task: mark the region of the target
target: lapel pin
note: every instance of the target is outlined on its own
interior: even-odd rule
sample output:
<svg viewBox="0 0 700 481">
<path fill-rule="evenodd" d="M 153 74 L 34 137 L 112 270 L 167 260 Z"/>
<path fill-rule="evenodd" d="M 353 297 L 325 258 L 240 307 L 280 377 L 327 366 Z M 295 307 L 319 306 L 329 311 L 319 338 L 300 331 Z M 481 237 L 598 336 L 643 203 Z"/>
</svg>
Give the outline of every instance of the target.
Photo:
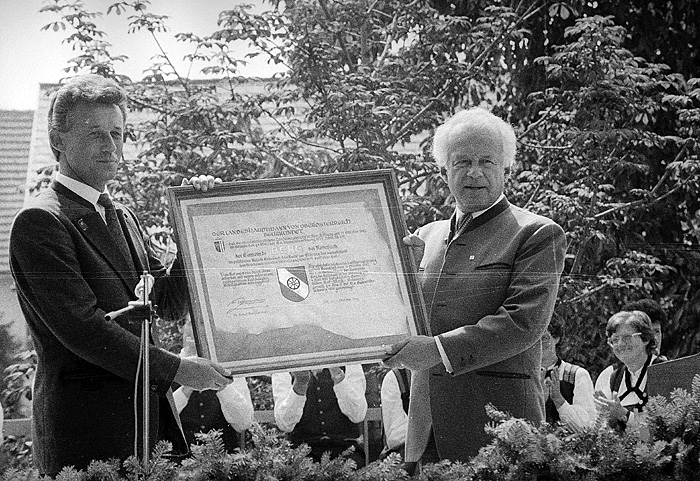
<svg viewBox="0 0 700 481">
<path fill-rule="evenodd" d="M 472 261 L 476 258 L 475 257 L 474 255 L 470 255 L 469 258 L 470 261 Z"/>
<path fill-rule="evenodd" d="M 82 218 L 78 220 L 78 225 L 83 231 L 87 231 L 88 230 L 88 226 L 87 225 Z"/>
</svg>

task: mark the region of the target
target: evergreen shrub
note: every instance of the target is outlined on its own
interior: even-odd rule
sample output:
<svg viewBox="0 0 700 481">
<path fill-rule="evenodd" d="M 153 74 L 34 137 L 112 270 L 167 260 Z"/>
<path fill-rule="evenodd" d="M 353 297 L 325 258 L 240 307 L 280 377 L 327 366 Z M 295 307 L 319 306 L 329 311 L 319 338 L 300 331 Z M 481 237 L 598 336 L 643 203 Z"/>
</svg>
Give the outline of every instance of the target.
<svg viewBox="0 0 700 481">
<path fill-rule="evenodd" d="M 658 396 L 651 398 L 640 426 L 622 431 L 611 429 L 603 419 L 598 419 L 594 427 L 580 432 L 572 432 L 563 427 L 544 424 L 538 426 L 487 407 L 492 421 L 485 429 L 494 436 L 492 442 L 467 463 L 445 461 L 424 466 L 415 477 L 417 481 L 620 481 L 643 479 L 647 481 L 689 481 L 698 479 L 700 468 L 700 375 L 695 375 L 690 392 L 678 388 L 667 397 Z M 198 442 L 192 448 L 192 456 L 178 464 L 168 459 L 169 444 L 163 442 L 155 449 L 147 477 L 134 457 L 130 458 L 120 467 L 117 461 L 96 461 L 83 472 L 68 467 L 56 477 L 60 481 L 110 481 L 133 480 L 163 481 L 175 479 L 186 481 L 405 481 L 409 477 L 401 467 L 401 459 L 395 454 L 360 469 L 355 468 L 354 462 L 343 456 L 333 459 L 325 457 L 318 463 L 308 457 L 310 449 L 305 445 L 293 448 L 276 429 L 257 426 L 253 429 L 251 445 L 233 454 L 226 453 L 219 431 L 198 435 Z M 9 467 L 0 478 L 1 481 L 44 481 L 33 468 Z"/>
</svg>

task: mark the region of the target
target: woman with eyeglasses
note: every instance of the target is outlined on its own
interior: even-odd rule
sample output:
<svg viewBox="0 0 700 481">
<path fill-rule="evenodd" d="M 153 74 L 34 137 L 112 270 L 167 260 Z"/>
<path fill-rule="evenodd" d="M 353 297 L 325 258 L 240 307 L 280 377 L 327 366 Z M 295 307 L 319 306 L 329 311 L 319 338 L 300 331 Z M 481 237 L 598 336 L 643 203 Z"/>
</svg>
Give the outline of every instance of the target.
<svg viewBox="0 0 700 481">
<path fill-rule="evenodd" d="M 605 416 L 611 426 L 623 429 L 630 423 L 634 422 L 636 417 L 643 409 L 648 399 L 646 391 L 648 365 L 654 364 L 657 357 L 654 352 L 656 342 L 650 318 L 643 311 L 620 311 L 611 317 L 606 325 L 607 342 L 620 362 L 606 368 L 596 380 L 594 397 L 599 413 Z"/>
</svg>

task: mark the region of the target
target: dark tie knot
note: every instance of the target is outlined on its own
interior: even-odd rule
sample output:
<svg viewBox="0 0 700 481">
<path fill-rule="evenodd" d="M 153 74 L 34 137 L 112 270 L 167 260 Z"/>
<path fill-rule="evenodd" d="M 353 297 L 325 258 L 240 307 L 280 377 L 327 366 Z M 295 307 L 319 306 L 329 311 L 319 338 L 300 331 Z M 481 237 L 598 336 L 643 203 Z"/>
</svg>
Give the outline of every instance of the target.
<svg viewBox="0 0 700 481">
<path fill-rule="evenodd" d="M 101 193 L 99 197 L 97 203 L 102 206 L 106 209 L 114 209 L 114 206 L 108 194 L 104 193 Z"/>
<path fill-rule="evenodd" d="M 456 230 L 458 231 L 471 221 L 472 217 L 472 213 L 468 213 L 464 214 L 464 213 L 459 216 L 459 217 L 457 221 L 457 228 Z"/>
</svg>

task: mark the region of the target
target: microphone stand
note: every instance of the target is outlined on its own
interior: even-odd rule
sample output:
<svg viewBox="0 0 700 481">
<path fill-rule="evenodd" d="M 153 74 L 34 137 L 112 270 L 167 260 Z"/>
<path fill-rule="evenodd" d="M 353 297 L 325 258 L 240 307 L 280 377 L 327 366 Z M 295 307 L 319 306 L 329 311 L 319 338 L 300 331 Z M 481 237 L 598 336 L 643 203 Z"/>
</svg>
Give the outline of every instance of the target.
<svg viewBox="0 0 700 481">
<path fill-rule="evenodd" d="M 150 431 L 149 427 L 150 417 L 150 364 L 149 351 L 150 329 L 152 318 L 152 304 L 149 298 L 153 286 L 154 278 L 145 270 L 135 289 L 135 294 L 139 300 L 130 301 L 126 307 L 106 314 L 105 318 L 108 322 L 119 316 L 134 310 L 143 315 L 143 320 L 141 324 L 139 365 L 142 366 L 140 380 L 142 400 L 142 450 L 141 457 L 144 479 L 149 475 L 149 443 Z M 138 448 L 134 454 L 138 457 Z"/>
</svg>

